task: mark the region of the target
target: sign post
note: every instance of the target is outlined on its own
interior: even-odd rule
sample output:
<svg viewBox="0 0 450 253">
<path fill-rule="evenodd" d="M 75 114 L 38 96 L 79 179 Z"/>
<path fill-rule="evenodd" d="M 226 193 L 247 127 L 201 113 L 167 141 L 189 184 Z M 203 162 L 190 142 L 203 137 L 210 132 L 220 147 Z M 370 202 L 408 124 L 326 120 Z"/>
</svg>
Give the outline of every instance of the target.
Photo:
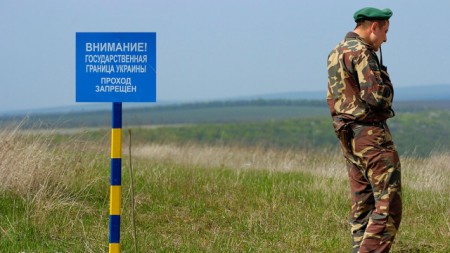
<svg viewBox="0 0 450 253">
<path fill-rule="evenodd" d="M 109 249 L 109 253 L 120 253 L 120 226 L 121 204 L 122 123 L 122 102 L 156 102 L 156 33 L 76 33 L 76 102 L 112 102 L 111 160 L 110 193 Z"/>
<path fill-rule="evenodd" d="M 121 204 L 121 175 L 122 141 L 122 102 L 114 102 L 112 108 L 112 120 L 111 143 L 111 163 L 110 186 L 110 210 L 109 233 L 109 253 L 116 253 L 120 252 L 120 226 Z"/>
</svg>

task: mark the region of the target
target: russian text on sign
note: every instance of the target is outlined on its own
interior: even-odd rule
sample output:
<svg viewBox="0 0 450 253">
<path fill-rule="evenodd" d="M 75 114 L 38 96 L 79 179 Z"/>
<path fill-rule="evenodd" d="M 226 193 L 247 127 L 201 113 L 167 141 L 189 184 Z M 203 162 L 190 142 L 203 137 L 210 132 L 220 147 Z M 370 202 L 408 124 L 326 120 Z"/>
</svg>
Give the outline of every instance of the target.
<svg viewBox="0 0 450 253">
<path fill-rule="evenodd" d="M 120 84 L 131 85 L 131 78 L 101 78 L 101 84 L 110 84 L 108 83 L 115 84 Z"/>
<path fill-rule="evenodd" d="M 117 63 L 147 63 L 147 55 L 98 55 L 89 54 L 85 55 L 85 62 L 88 63 L 98 63 L 102 64 Z"/>
<path fill-rule="evenodd" d="M 131 86 L 113 85 L 101 86 L 97 85 L 95 91 L 97 93 L 106 92 L 125 93 L 133 93 L 137 92 L 137 86 Z"/>
<path fill-rule="evenodd" d="M 128 42 L 120 43 L 111 42 L 97 43 L 87 42 L 86 45 L 86 52 L 146 52 L 147 50 L 147 43 L 141 42 Z"/>
</svg>

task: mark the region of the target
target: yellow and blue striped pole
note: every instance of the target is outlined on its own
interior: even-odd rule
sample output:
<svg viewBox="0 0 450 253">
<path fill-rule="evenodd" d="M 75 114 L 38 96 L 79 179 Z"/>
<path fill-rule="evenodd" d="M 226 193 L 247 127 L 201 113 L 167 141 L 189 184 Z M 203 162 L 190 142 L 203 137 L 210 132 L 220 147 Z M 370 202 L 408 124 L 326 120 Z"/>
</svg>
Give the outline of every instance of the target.
<svg viewBox="0 0 450 253">
<path fill-rule="evenodd" d="M 121 204 L 121 167 L 122 145 L 122 102 L 113 102 L 111 142 L 111 167 L 110 190 L 110 210 L 109 233 L 109 253 L 120 253 L 120 226 Z"/>
</svg>

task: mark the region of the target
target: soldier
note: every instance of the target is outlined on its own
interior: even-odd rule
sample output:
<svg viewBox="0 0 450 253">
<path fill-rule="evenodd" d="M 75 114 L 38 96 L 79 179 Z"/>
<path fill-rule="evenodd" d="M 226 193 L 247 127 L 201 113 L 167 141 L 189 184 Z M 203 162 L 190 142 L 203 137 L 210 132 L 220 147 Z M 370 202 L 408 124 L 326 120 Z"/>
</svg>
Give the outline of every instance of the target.
<svg viewBox="0 0 450 253">
<path fill-rule="evenodd" d="M 355 13 L 353 17 L 357 25 L 353 32 L 349 32 L 343 41 L 338 44 L 329 55 L 327 63 L 328 69 L 328 87 L 327 102 L 329 106 L 335 131 L 339 139 L 341 148 L 346 161 L 352 198 L 352 204 L 349 221 L 351 226 L 353 252 L 389 252 L 400 224 L 402 212 L 400 165 L 398 154 L 393 142 L 386 120 L 394 116 L 394 112 L 391 107 L 394 93 L 392 84 L 387 69 L 382 63 L 381 44 L 387 41 L 387 34 L 389 27 L 389 18 L 393 15 L 390 9 L 363 8 Z M 381 63 L 375 53 L 380 49 Z"/>
</svg>

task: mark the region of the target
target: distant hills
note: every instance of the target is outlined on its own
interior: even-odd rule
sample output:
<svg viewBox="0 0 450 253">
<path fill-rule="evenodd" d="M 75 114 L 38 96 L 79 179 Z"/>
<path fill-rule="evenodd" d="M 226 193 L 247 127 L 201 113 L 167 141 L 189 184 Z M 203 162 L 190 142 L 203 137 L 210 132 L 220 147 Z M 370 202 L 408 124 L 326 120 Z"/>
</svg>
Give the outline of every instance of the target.
<svg viewBox="0 0 450 253">
<path fill-rule="evenodd" d="M 417 101 L 428 100 L 426 101 L 435 100 L 450 100 L 450 84 L 439 84 L 435 85 L 418 86 L 404 87 L 395 87 L 395 101 Z M 299 99 L 316 100 L 324 100 L 326 96 L 326 89 L 321 91 L 294 92 L 285 93 L 281 93 L 271 94 L 256 96 L 247 97 L 246 99 L 258 99 L 256 98 L 265 99 L 290 99 L 295 100 Z"/>
<path fill-rule="evenodd" d="M 450 84 L 439 84 L 435 85 L 430 85 L 406 87 L 395 87 L 395 100 L 397 107 L 408 107 L 412 105 L 416 107 L 418 106 L 422 109 L 426 108 L 443 109 L 448 109 L 450 106 Z M 325 103 L 326 95 L 326 89 L 319 91 L 290 92 L 258 95 L 231 98 L 213 101 L 204 100 L 202 101 L 189 101 L 185 102 L 169 101 L 158 101 L 158 103 L 124 103 L 124 110 L 128 109 L 130 110 L 142 108 L 171 106 L 175 105 L 181 107 L 184 105 L 201 104 L 219 102 L 225 102 L 261 100 L 319 100 Z M 80 105 L 40 109 L 25 110 L 9 112 L 0 112 L 0 117 L 42 114 L 72 114 L 87 113 L 97 111 L 106 111 L 111 110 L 111 103 L 97 103 L 87 104 L 81 103 Z"/>
</svg>

